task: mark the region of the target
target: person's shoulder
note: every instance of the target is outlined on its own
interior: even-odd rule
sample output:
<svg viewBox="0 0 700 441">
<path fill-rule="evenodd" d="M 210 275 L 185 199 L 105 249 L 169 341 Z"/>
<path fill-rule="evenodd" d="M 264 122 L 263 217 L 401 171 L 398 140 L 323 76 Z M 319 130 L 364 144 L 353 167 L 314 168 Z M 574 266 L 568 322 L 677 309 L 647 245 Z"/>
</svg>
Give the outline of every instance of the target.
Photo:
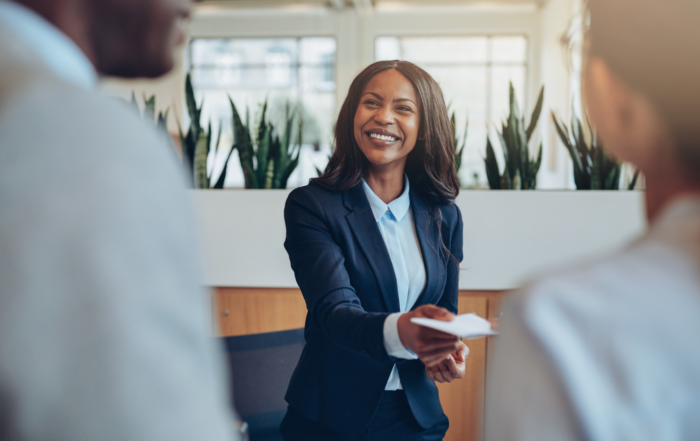
<svg viewBox="0 0 700 441">
<path fill-rule="evenodd" d="M 61 149 L 65 154 L 101 155 L 104 159 L 126 156 L 143 155 L 144 159 L 158 149 L 148 148 L 152 145 L 162 143 L 162 139 L 154 128 L 144 123 L 136 112 L 125 101 L 105 96 L 96 91 L 84 89 L 67 83 L 52 81 L 39 83 L 29 91 L 22 94 L 21 99 L 14 100 L 10 108 L 6 108 L 0 121 L 4 129 L 10 132 L 17 130 L 24 130 L 26 143 L 32 143 L 43 151 L 49 153 L 53 150 Z M 45 136 L 51 136 L 52 142 L 42 142 Z"/>
<path fill-rule="evenodd" d="M 5 107 L 0 115 L 0 146 L 13 148 L 0 148 L 0 172 L 5 180 L 13 180 L 16 192 L 41 192 L 48 188 L 83 193 L 99 190 L 107 194 L 147 188 L 150 193 L 169 194 L 166 188 L 183 188 L 184 180 L 175 155 L 161 133 L 141 120 L 139 115 L 124 101 L 104 96 L 97 91 L 88 90 L 62 82 L 48 81 L 38 83 Z M 73 187 L 80 182 L 91 184 L 78 190 Z"/>
<path fill-rule="evenodd" d="M 695 274 L 696 264 L 670 248 L 642 242 L 619 252 L 543 276 L 531 282 L 524 288 L 514 294 L 508 303 L 509 312 L 521 316 L 528 327 L 542 335 L 569 329 L 569 335 L 586 336 L 589 342 L 604 345 L 608 337 L 601 333 L 601 329 L 608 329 L 611 324 L 625 322 L 631 327 L 642 326 L 663 308 L 676 314 L 682 314 L 682 309 L 692 305 L 700 315 L 700 299 L 697 295 L 700 285 Z"/>
<path fill-rule="evenodd" d="M 632 295 L 629 290 L 620 288 L 644 285 L 654 278 L 666 278 L 669 274 L 669 268 L 662 262 L 669 262 L 682 257 L 670 249 L 643 242 L 613 253 L 592 258 L 585 262 L 557 269 L 548 273 L 543 274 L 528 284 L 526 290 L 535 300 L 540 298 L 564 301 L 571 300 L 576 297 L 562 293 L 561 288 L 565 287 L 577 292 L 584 293 L 586 298 L 596 297 L 596 300 L 612 300 L 618 298 L 624 300 L 623 296 Z"/>
<path fill-rule="evenodd" d="M 458 227 L 462 222 L 462 215 L 460 209 L 453 201 L 452 203 L 444 203 L 428 204 L 432 212 L 436 209 L 439 214 L 442 223 L 446 229 L 451 231 Z"/>
<path fill-rule="evenodd" d="M 697 263 L 667 247 L 654 245 L 646 242 L 595 262 L 539 279 L 509 298 L 503 312 L 501 341 L 515 341 L 523 335 L 541 350 L 544 358 L 576 402 L 578 411 L 601 422 L 598 410 L 603 406 L 618 411 L 637 406 L 646 406 L 645 411 L 636 414 L 659 414 L 674 406 L 678 397 L 685 395 L 682 400 L 695 393 L 688 385 L 699 383 L 700 353 L 689 350 L 700 330 L 700 295 L 700 281 L 697 276 Z M 630 402 L 628 396 L 644 396 L 651 399 L 643 402 Z M 673 397 L 662 391 L 677 390 L 681 394 Z M 614 417 L 607 423 L 614 424 Z"/>
<path fill-rule="evenodd" d="M 461 221 L 462 217 L 461 211 L 455 202 L 448 204 L 442 204 L 440 207 L 444 217 L 445 221 L 453 225 L 455 225 Z"/>
</svg>

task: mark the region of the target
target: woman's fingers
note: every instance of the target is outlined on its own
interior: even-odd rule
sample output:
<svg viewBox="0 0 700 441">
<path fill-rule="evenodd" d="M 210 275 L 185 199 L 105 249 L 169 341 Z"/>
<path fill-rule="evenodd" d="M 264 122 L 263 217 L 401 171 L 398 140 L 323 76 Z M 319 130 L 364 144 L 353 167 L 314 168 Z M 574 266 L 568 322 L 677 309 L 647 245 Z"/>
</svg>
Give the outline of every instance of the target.
<svg viewBox="0 0 700 441">
<path fill-rule="evenodd" d="M 449 372 L 452 377 L 455 378 L 459 378 L 460 372 L 459 368 L 455 360 L 451 355 L 445 362 L 444 364 L 446 368 Z"/>
<path fill-rule="evenodd" d="M 460 341 L 458 350 L 453 354 L 456 363 L 461 363 L 465 362 L 467 358 L 470 351 L 468 347 L 464 343 Z"/>
<path fill-rule="evenodd" d="M 440 383 L 446 382 L 446 380 L 442 375 L 439 366 L 440 363 L 437 364 L 432 366 L 426 366 L 426 372 L 428 373 L 428 377 L 431 379 Z"/>
<path fill-rule="evenodd" d="M 419 334 L 422 339 L 427 340 L 453 340 L 455 341 L 459 339 L 454 335 L 443 332 L 425 327 L 421 327 Z"/>
<path fill-rule="evenodd" d="M 434 381 L 438 381 L 437 380 L 435 377 L 433 370 L 433 368 L 431 367 L 426 366 L 426 374 L 429 379 Z"/>
<path fill-rule="evenodd" d="M 422 361 L 424 365 L 429 366 L 434 366 L 439 363 L 444 361 L 449 354 L 450 353 L 446 354 L 436 354 L 424 357 L 420 357 L 421 362 Z"/>
<path fill-rule="evenodd" d="M 422 360 L 432 358 L 444 359 L 450 354 L 457 350 L 457 344 L 449 344 L 447 345 L 421 346 L 417 350 L 413 350 L 418 356 Z"/>
<path fill-rule="evenodd" d="M 425 366 L 427 376 L 432 380 L 442 383 L 450 383 L 454 380 L 464 378 L 466 367 L 466 359 L 469 349 L 463 342 L 459 341 L 455 350 L 444 356 L 440 354 L 434 353 L 420 357 Z"/>
<path fill-rule="evenodd" d="M 422 316 L 428 318 L 445 321 L 450 321 L 454 320 L 455 316 L 450 312 L 447 309 L 433 305 L 424 305 L 415 310 Z"/>
<path fill-rule="evenodd" d="M 443 376 L 443 371 L 441 368 L 441 366 L 443 362 L 439 362 L 441 363 L 436 364 L 433 368 L 435 372 L 435 376 L 438 380 L 440 383 L 449 382 L 447 377 L 446 379 L 444 375 Z"/>
</svg>

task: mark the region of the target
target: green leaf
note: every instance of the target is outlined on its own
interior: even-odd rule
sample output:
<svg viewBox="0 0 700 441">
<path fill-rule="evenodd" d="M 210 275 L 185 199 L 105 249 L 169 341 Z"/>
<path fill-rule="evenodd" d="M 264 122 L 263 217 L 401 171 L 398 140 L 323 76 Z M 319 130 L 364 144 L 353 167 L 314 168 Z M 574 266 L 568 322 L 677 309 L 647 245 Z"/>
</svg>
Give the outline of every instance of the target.
<svg viewBox="0 0 700 441">
<path fill-rule="evenodd" d="M 501 190 L 501 177 L 498 165 L 494 151 L 489 137 L 487 136 L 486 156 L 484 160 L 487 177 L 489 183 L 489 187 L 493 190 Z"/>
<path fill-rule="evenodd" d="M 570 141 L 568 130 L 560 120 L 559 120 L 554 112 L 552 112 L 552 117 L 559 137 L 569 153 L 573 163 L 574 178 L 577 189 L 582 190 L 587 188 L 584 182 L 583 174 L 585 173 L 581 159 L 579 154 Z"/>
<path fill-rule="evenodd" d="M 216 182 L 212 188 L 215 189 L 223 189 L 225 181 L 227 175 L 228 165 L 231 157 L 233 153 L 236 149 L 232 147 L 229 152 L 225 161 L 224 166 Z"/>
<path fill-rule="evenodd" d="M 267 122 L 266 118 L 267 114 L 268 101 L 266 99 L 263 103 L 259 125 L 256 138 L 256 155 L 257 165 L 256 174 L 258 183 L 264 186 L 266 178 L 268 167 L 271 132 L 272 128 Z"/>
<path fill-rule="evenodd" d="M 200 133 L 198 141 L 196 145 L 194 157 L 194 176 L 195 188 L 205 189 L 209 189 L 209 182 L 207 172 L 207 168 L 208 138 L 208 133 Z"/>
<path fill-rule="evenodd" d="M 253 163 L 254 152 L 250 135 L 250 131 L 248 126 L 243 124 L 237 109 L 232 99 L 228 97 L 232 108 L 235 139 L 233 148 L 237 149 L 239 153 L 239 157 L 244 176 L 246 188 L 259 188 L 258 182 Z"/>
<path fill-rule="evenodd" d="M 168 132 L 167 124 L 169 113 L 169 108 L 166 108 L 164 112 L 159 113 L 158 117 L 157 126 L 163 131 L 167 134 Z"/>
<path fill-rule="evenodd" d="M 521 120 L 521 115 L 520 110 L 518 105 L 514 87 L 512 81 L 509 84 L 509 92 L 510 112 L 510 116 L 517 120 Z"/>
<path fill-rule="evenodd" d="M 201 108 L 199 110 L 197 107 L 193 88 L 191 80 L 191 75 L 187 73 L 185 86 L 186 92 L 186 103 L 189 115 L 191 122 L 191 130 L 194 130 L 197 139 L 201 130 L 200 120 Z"/>
<path fill-rule="evenodd" d="M 640 174 L 640 170 L 636 170 L 634 174 L 633 178 L 628 187 L 628 190 L 634 190 L 636 186 L 638 178 Z"/>
<path fill-rule="evenodd" d="M 540 90 L 538 100 L 534 110 L 531 117 L 530 124 L 526 132 L 527 140 L 530 140 L 538 124 L 540 117 L 543 105 L 544 93 L 544 86 L 542 86 Z"/>
<path fill-rule="evenodd" d="M 143 100 L 144 98 L 144 113 L 145 117 L 147 117 L 149 121 L 155 121 L 156 118 L 155 113 L 156 95 L 153 95 L 149 98 L 147 98 L 144 93 Z"/>
</svg>

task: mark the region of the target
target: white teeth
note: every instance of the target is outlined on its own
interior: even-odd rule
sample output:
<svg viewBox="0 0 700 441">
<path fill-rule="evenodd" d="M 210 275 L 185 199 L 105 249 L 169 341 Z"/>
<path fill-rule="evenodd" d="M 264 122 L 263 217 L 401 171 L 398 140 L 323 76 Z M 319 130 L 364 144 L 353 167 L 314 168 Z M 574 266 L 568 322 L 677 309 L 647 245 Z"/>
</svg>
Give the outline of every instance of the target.
<svg viewBox="0 0 700 441">
<path fill-rule="evenodd" d="M 377 134 L 375 133 L 370 133 L 370 137 L 380 140 L 390 142 L 395 141 L 398 139 L 391 136 Z"/>
</svg>

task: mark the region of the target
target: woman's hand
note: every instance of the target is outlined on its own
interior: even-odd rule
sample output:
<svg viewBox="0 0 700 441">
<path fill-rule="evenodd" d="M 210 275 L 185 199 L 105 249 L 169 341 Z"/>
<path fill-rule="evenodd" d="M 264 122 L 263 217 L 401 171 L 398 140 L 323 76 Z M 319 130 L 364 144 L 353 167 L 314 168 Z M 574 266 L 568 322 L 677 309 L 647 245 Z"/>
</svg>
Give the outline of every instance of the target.
<svg viewBox="0 0 700 441">
<path fill-rule="evenodd" d="M 458 337 L 439 331 L 412 323 L 410 319 L 415 317 L 435 319 L 445 321 L 452 321 L 455 316 L 445 309 L 434 305 L 423 305 L 415 310 L 402 314 L 398 321 L 398 331 L 401 342 L 404 346 L 414 352 L 426 366 L 431 366 L 446 358 L 450 354 L 456 351 L 461 343 Z"/>
<path fill-rule="evenodd" d="M 450 383 L 457 379 L 461 379 L 464 377 L 466 369 L 466 360 L 469 353 L 469 348 L 460 340 L 459 347 L 454 353 L 449 355 L 446 359 L 432 366 L 425 366 L 426 374 L 430 379 L 440 383 Z"/>
</svg>

